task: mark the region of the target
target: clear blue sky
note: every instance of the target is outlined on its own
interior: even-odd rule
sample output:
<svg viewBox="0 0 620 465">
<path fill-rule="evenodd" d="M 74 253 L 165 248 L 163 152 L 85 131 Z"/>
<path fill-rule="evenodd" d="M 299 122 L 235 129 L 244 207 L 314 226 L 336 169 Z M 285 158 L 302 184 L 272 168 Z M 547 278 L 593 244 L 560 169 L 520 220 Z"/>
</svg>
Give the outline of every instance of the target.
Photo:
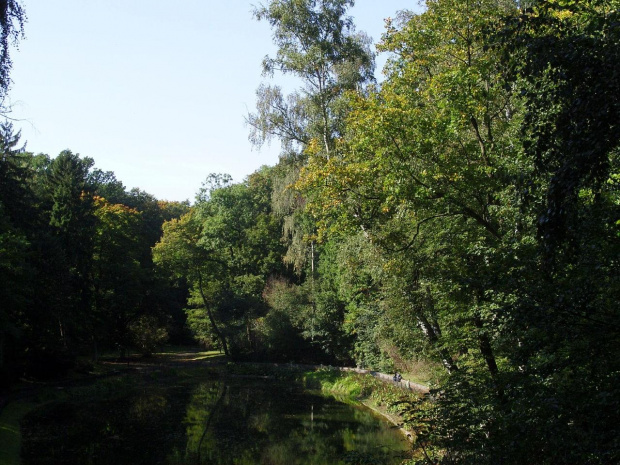
<svg viewBox="0 0 620 465">
<path fill-rule="evenodd" d="M 275 165 L 279 151 L 277 143 L 256 152 L 250 145 L 244 116 L 254 109 L 256 89 L 262 81 L 261 62 L 264 56 L 274 52 L 269 24 L 253 20 L 251 12 L 260 1 L 230 0 L 184 0 L 177 2 L 158 0 L 23 0 L 27 15 L 26 37 L 12 53 L 13 61 L 11 100 L 14 105 L 13 117 L 24 121 L 16 122 L 29 151 L 55 156 L 64 149 L 94 158 L 97 168 L 114 172 L 127 188 L 138 187 L 160 199 L 175 200 L 193 199 L 202 182 L 210 172 L 229 173 L 238 182 L 262 165 Z M 420 9 L 416 0 L 358 0 L 350 13 L 354 17 L 357 29 L 365 31 L 377 42 L 383 31 L 385 18 L 403 9 Z"/>
</svg>

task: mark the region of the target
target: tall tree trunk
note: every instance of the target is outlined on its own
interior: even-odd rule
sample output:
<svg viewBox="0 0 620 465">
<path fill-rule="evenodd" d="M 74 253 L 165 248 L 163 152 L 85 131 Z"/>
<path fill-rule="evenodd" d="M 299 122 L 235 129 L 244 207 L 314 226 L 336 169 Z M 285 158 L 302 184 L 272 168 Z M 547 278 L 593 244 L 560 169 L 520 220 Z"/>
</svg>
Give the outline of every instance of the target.
<svg viewBox="0 0 620 465">
<path fill-rule="evenodd" d="M 437 345 L 442 335 L 440 327 L 436 317 L 436 313 L 434 307 L 434 302 L 431 293 L 430 286 L 426 286 L 426 308 L 427 312 L 430 316 L 430 319 L 426 317 L 424 309 L 417 314 L 418 324 L 426 336 L 428 341 L 433 345 Z M 449 373 L 453 373 L 459 369 L 450 354 L 444 347 L 438 351 L 442 362 L 442 363 Z"/>
<path fill-rule="evenodd" d="M 418 325 L 422 330 L 431 345 L 436 346 L 439 341 L 439 336 L 424 314 L 420 311 L 417 315 Z M 449 373 L 452 373 L 458 370 L 457 366 L 447 350 L 442 348 L 439 351 L 442 363 Z"/>
<path fill-rule="evenodd" d="M 487 334 L 484 333 L 484 325 L 482 320 L 478 314 L 476 314 L 473 320 L 475 325 L 478 330 L 478 335 L 479 349 L 484 359 L 488 369 L 495 384 L 498 396 L 501 400 L 504 396 L 504 391 L 499 380 L 499 371 L 490 340 Z"/>
<path fill-rule="evenodd" d="M 485 333 L 484 324 L 477 307 L 474 312 L 473 321 L 478 331 L 478 342 L 480 352 L 484 359 L 488 369 L 495 384 L 498 396 L 501 400 L 504 396 L 504 392 L 499 379 L 499 370 L 489 336 Z M 483 292 L 479 289 L 474 297 L 474 306 L 478 307 L 479 303 L 482 299 Z"/>
<path fill-rule="evenodd" d="M 203 283 L 202 276 L 199 272 L 199 281 L 198 285 L 200 294 L 207 312 L 208 317 L 213 328 L 217 336 L 221 343 L 224 350 L 225 356 L 230 356 L 229 352 L 225 337 L 224 336 L 217 325 L 214 317 L 211 311 L 210 307 L 203 290 Z"/>
<path fill-rule="evenodd" d="M 66 349 L 68 348 L 67 343 L 67 341 L 65 335 L 64 327 L 61 320 L 59 318 L 58 320 L 59 328 L 59 332 L 60 338 L 62 342 L 64 348 Z"/>
</svg>

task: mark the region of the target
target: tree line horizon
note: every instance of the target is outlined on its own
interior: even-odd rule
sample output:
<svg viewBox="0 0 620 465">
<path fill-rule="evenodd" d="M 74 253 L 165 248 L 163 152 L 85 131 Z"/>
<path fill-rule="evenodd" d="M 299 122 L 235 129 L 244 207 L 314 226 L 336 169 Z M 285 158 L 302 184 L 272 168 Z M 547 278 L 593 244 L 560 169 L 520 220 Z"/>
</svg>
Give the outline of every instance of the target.
<svg viewBox="0 0 620 465">
<path fill-rule="evenodd" d="M 323 363 L 404 372 L 422 364 L 431 372 L 431 393 L 405 408 L 424 454 L 417 464 L 606 464 L 620 461 L 618 418 L 620 391 L 620 127 L 620 2 L 616 0 L 427 0 L 421 13 L 402 11 L 387 21 L 382 39 L 374 45 L 347 14 L 353 0 L 271 0 L 254 8 L 254 19 L 269 23 L 277 53 L 264 59 L 255 110 L 246 116 L 250 141 L 257 147 L 275 140 L 283 148 L 277 165 L 262 167 L 237 184 L 226 174 L 208 174 L 193 203 L 160 201 L 139 189 L 127 190 L 114 174 L 97 169 L 92 159 L 64 151 L 55 158 L 24 152 L 10 122 L 0 125 L 0 372 L 5 386 L 21 377 L 48 378 L 85 366 L 84 356 L 96 360 L 102 351 L 138 349 L 148 355 L 165 341 L 220 349 L 233 360 Z M 24 12 L 14 0 L 1 12 L 0 83 L 7 95 L 10 45 L 23 31 Z M 389 54 L 382 83 L 375 82 L 375 48 Z M 300 85 L 287 94 L 277 83 L 280 75 L 294 76 Z"/>
</svg>

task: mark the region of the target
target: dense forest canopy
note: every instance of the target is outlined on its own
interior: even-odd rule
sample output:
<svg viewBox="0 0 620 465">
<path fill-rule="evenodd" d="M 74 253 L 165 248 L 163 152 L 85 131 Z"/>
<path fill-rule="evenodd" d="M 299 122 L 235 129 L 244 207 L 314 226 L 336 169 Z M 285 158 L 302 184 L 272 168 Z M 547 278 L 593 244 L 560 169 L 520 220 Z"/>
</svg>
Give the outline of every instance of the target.
<svg viewBox="0 0 620 465">
<path fill-rule="evenodd" d="M 80 355 L 90 354 L 95 361 L 102 350 L 152 352 L 161 342 L 198 342 L 236 359 L 353 365 L 386 371 L 404 371 L 420 363 L 432 370 L 432 393 L 409 408 L 427 464 L 617 463 L 620 459 L 618 420 L 620 392 L 620 170 L 620 13 L 618 0 L 476 0 L 427 0 L 423 13 L 401 12 L 389 21 L 376 50 L 389 54 L 382 83 L 375 82 L 373 45 L 346 14 L 353 0 L 272 0 L 254 10 L 255 18 L 270 24 L 277 54 L 264 60 L 263 77 L 270 81 L 258 85 L 256 111 L 247 115 L 252 143 L 281 142 L 282 153 L 277 166 L 264 167 L 235 184 L 227 175 L 209 174 L 193 204 L 161 201 L 137 189 L 127 191 L 114 174 L 96 169 L 94 160 L 65 151 L 54 158 L 25 152 L 10 122 L 0 125 L 0 373 L 4 386 L 20 377 L 52 377 L 76 366 Z M 0 83 L 7 92 L 10 40 L 20 36 L 25 13 L 16 2 L 2 3 Z M 301 87 L 286 95 L 276 81 L 282 73 L 297 76 Z"/>
</svg>

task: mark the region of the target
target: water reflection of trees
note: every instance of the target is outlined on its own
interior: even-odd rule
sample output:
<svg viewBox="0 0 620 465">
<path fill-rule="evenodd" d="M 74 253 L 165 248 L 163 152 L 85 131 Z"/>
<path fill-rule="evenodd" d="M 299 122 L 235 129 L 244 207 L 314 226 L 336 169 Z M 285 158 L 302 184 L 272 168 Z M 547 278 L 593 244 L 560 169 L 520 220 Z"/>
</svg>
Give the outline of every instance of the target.
<svg viewBox="0 0 620 465">
<path fill-rule="evenodd" d="M 23 427 L 24 447 L 22 453 L 24 465 L 91 464 L 206 465 L 225 465 L 290 464 L 323 465 L 400 463 L 392 453 L 403 448 L 400 437 L 367 412 L 329 400 L 301 393 L 294 386 L 267 384 L 230 384 L 220 381 L 207 381 L 191 386 L 143 386 L 123 392 L 95 395 L 91 393 L 71 401 L 51 405 L 28 416 Z"/>
<path fill-rule="evenodd" d="M 232 386 L 225 388 L 221 382 L 208 384 L 203 384 L 196 388 L 187 406 L 186 425 L 187 437 L 186 464 L 236 464 L 240 465 L 271 464 L 302 464 L 315 465 L 357 463 L 394 463 L 395 457 L 402 453 L 403 444 L 393 432 L 383 426 L 368 412 L 334 404 L 318 397 L 305 400 L 295 395 L 293 388 L 286 386 L 272 387 L 269 392 L 258 386 Z"/>
<path fill-rule="evenodd" d="M 23 441 L 22 448 L 22 465 L 95 464 L 117 464 L 121 463 L 144 464 L 158 464 L 174 450 L 181 450 L 185 439 L 178 426 L 182 423 L 186 394 L 181 390 L 150 389 L 142 392 L 131 392 L 105 399 L 88 398 L 52 404 L 29 415 L 22 424 Z"/>
</svg>

